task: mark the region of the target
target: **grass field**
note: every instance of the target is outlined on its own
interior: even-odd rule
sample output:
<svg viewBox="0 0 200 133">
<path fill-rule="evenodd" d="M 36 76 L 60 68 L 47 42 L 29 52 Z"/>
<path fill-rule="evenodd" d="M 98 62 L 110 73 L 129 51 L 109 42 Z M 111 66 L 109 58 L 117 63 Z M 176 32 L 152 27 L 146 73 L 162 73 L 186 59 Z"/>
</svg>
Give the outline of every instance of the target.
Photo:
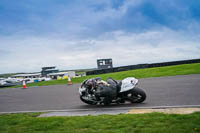
<svg viewBox="0 0 200 133">
<path fill-rule="evenodd" d="M 72 82 L 75 83 L 80 83 L 84 80 L 90 78 L 96 77 L 100 77 L 105 80 L 109 77 L 111 77 L 117 80 L 121 80 L 127 77 L 145 78 L 154 77 L 170 76 L 181 75 L 196 74 L 200 74 L 200 63 L 193 63 L 195 64 L 190 64 L 178 65 L 162 67 L 150 68 L 141 69 L 125 71 L 112 73 L 102 74 L 98 75 L 94 75 L 77 78 L 72 79 Z M 65 80 L 52 80 L 54 81 L 49 81 L 34 83 L 30 83 L 26 86 L 43 86 L 52 85 L 63 84 L 67 84 L 67 81 Z M 18 87 L 20 86 L 16 86 L 14 87 Z"/>
<path fill-rule="evenodd" d="M 39 113 L 17 114 L 12 114 L 0 115 L 0 132 L 3 133 L 47 133 L 45 132 L 52 133 L 200 133 L 200 112 L 197 113 L 189 114 L 185 115 L 165 114 L 158 113 L 142 114 L 129 114 L 111 115 L 89 116 L 84 116 L 62 117 L 58 117 L 38 118 Z"/>
</svg>

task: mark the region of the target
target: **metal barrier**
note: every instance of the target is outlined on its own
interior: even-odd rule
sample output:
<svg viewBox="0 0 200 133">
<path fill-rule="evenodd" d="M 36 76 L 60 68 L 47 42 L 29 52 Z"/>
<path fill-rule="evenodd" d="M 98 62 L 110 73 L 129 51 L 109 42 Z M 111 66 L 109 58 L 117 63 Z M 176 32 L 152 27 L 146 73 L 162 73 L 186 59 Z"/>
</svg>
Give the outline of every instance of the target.
<svg viewBox="0 0 200 133">
<path fill-rule="evenodd" d="M 160 63 L 144 64 L 132 65 L 126 66 L 116 67 L 107 69 L 95 70 L 86 72 L 86 75 L 92 75 L 101 74 L 108 73 L 117 72 L 131 70 L 138 69 L 149 68 L 158 67 L 167 66 L 176 65 L 185 64 L 200 63 L 200 59 L 194 59 L 190 60 L 184 60 L 180 61 L 164 62 Z"/>
</svg>

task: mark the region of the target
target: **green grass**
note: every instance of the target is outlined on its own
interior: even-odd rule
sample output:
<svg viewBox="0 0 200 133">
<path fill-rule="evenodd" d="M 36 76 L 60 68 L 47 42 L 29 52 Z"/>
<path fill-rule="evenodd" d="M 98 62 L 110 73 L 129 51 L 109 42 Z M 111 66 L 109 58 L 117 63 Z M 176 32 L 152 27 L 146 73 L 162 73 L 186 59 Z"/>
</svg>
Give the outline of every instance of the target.
<svg viewBox="0 0 200 133">
<path fill-rule="evenodd" d="M 111 115 L 89 116 L 84 116 L 62 117 L 56 117 L 38 118 L 39 113 L 17 114 L 12 114 L 0 115 L 0 133 L 47 133 L 45 132 L 52 133 L 200 133 L 200 112 L 196 113 L 184 115 L 166 114 L 159 113 L 141 114 L 129 114 Z"/>
<path fill-rule="evenodd" d="M 195 64 L 190 64 L 178 65 L 162 67 L 151 68 L 132 70 L 119 72 L 103 74 L 98 75 L 94 75 L 77 78 L 72 79 L 72 82 L 75 83 L 81 83 L 83 80 L 95 77 L 100 77 L 105 80 L 109 77 L 111 77 L 117 80 L 121 80 L 127 77 L 145 78 L 154 77 L 170 76 L 181 75 L 196 74 L 200 74 L 200 63 L 193 63 Z M 31 83 L 26 86 L 43 86 L 52 85 L 63 84 L 67 84 L 67 81 L 65 80 L 55 80 L 51 81 L 48 81 L 35 83 Z M 20 86 L 16 86 L 14 87 L 18 87 Z"/>
</svg>

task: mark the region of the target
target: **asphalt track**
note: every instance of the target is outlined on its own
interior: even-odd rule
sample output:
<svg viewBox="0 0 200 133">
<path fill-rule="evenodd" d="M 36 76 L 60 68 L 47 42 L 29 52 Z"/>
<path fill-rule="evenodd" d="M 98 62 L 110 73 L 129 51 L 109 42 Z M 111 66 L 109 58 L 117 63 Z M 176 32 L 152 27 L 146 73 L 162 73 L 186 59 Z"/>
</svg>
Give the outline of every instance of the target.
<svg viewBox="0 0 200 133">
<path fill-rule="evenodd" d="M 193 74 L 195 75 L 190 75 L 174 76 L 153 78 L 139 79 L 138 87 L 144 89 L 147 95 L 147 99 L 144 103 L 136 104 L 121 104 L 119 105 L 115 104 L 108 106 L 96 106 L 88 105 L 80 101 L 79 97 L 78 88 L 81 84 L 74 84 L 70 86 L 66 85 L 57 85 L 49 86 L 31 87 L 26 89 L 18 88 L 0 89 L 0 113 L 9 112 L 22 112 L 27 111 L 34 112 L 56 111 L 61 110 L 59 111 L 92 110 L 96 110 L 104 108 L 108 110 L 113 110 L 132 108 L 143 108 L 166 107 L 178 107 L 176 106 L 185 107 L 200 106 L 200 74 Z"/>
</svg>

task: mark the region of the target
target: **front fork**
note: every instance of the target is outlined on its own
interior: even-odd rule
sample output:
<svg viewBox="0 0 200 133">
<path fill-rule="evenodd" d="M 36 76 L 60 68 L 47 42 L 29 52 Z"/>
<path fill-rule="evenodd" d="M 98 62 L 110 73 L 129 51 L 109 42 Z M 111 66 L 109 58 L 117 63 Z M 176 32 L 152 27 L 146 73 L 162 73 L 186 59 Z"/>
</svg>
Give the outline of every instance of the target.
<svg viewBox="0 0 200 133">
<path fill-rule="evenodd" d="M 127 101 L 132 102 L 133 100 L 133 98 L 132 93 L 133 89 L 130 90 L 126 92 L 123 92 L 118 94 L 119 99 L 116 99 L 121 103 L 125 103 L 125 101 Z M 131 97 L 128 95 L 131 94 Z"/>
</svg>

